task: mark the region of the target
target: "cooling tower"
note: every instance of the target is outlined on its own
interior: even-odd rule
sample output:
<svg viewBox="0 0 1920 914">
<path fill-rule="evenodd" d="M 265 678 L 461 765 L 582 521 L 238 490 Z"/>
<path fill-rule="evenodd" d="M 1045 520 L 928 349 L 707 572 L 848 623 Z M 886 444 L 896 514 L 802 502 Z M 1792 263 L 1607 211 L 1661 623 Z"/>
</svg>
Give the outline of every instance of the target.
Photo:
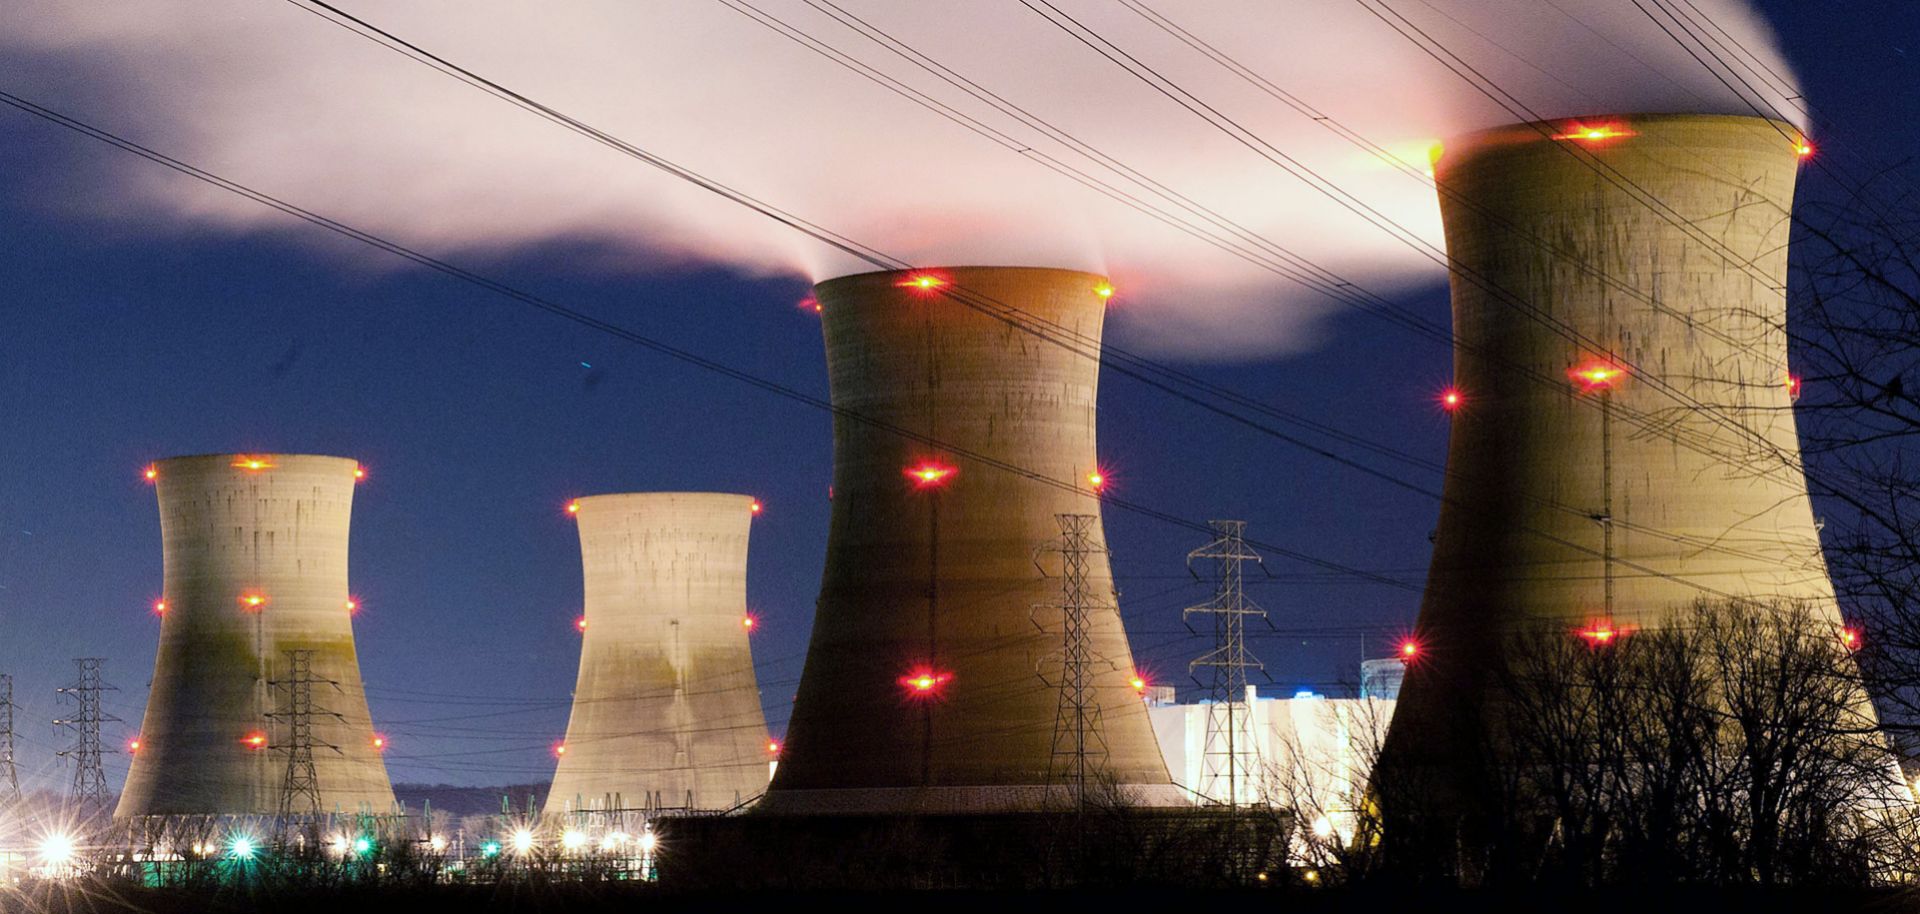
<svg viewBox="0 0 1920 914">
<path fill-rule="evenodd" d="M 754 500 L 742 495 L 679 492 L 601 495 L 575 502 L 582 556 L 584 603 L 581 660 L 571 717 L 546 808 L 549 814 L 575 810 L 634 808 L 727 810 L 756 797 L 766 790 L 771 753 L 749 645 L 746 594 L 747 550 Z"/>
<path fill-rule="evenodd" d="M 352 496 L 360 472 L 354 460 L 327 456 L 227 454 L 172 458 L 149 469 L 159 500 L 164 557 L 160 642 L 148 705 L 116 816 L 271 814 L 280 810 L 293 741 L 295 680 L 308 680 L 314 791 L 298 793 L 292 812 L 389 812 L 394 798 L 370 719 L 354 646 L 348 579 L 348 545 Z M 288 651 L 310 652 L 310 674 L 298 673 Z"/>
<path fill-rule="evenodd" d="M 1060 628 L 1037 608 L 1060 601 L 1061 579 L 1042 575 L 1036 551 L 1061 540 L 1060 514 L 1097 514 L 1095 427 L 1099 344 L 1109 286 L 1100 276 L 1055 269 L 971 267 L 854 275 L 818 285 L 835 419 L 833 505 L 826 564 L 810 645 L 778 771 L 760 811 L 860 814 L 993 812 L 1033 809 L 1064 793 L 1054 752 L 1059 690 Z M 1142 702 L 1131 686 L 1132 665 L 1104 554 L 1090 556 L 1089 590 L 1107 605 L 1092 613 L 1093 693 L 1100 714 L 1093 765 L 1142 803 L 1184 803 L 1174 792 Z M 1068 342 L 1058 345 L 1015 326 L 1017 320 Z"/>
<path fill-rule="evenodd" d="M 1453 416 L 1443 505 L 1418 625 L 1419 653 L 1407 671 L 1383 764 L 1445 781 L 1459 778 L 1474 751 L 1463 728 L 1499 703 L 1489 689 L 1512 635 L 1524 627 L 1564 626 L 1570 634 L 1655 628 L 1702 597 L 1807 600 L 1841 627 L 1799 461 L 1784 329 L 1789 216 L 1802 136 L 1791 125 L 1742 116 L 1614 116 L 1499 128 L 1449 142 L 1436 167 L 1450 258 L 1459 408 Z"/>
</svg>

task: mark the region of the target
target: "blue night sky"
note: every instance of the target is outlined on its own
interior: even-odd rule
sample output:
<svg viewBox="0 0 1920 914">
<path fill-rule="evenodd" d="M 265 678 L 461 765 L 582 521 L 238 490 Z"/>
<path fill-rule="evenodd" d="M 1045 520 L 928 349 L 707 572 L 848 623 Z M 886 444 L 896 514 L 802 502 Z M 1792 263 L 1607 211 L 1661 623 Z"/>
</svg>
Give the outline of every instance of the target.
<svg viewBox="0 0 1920 914">
<path fill-rule="evenodd" d="M 155 650 L 161 558 L 155 501 L 139 470 L 157 457 L 216 451 L 310 452 L 358 458 L 371 474 L 356 494 L 352 563 L 360 659 L 395 781 L 499 784 L 546 778 L 574 684 L 580 588 L 577 539 L 563 505 L 577 495 L 642 490 L 712 490 L 753 494 L 767 505 L 752 529 L 749 599 L 763 623 L 753 638 L 770 726 L 779 735 L 801 667 L 824 552 L 831 462 L 830 416 L 527 308 L 287 219 L 240 232 L 190 228 L 156 217 L 100 218 L 115 205 L 85 174 L 158 167 L 13 110 L 0 108 L 0 585 L 0 671 L 15 675 L 20 764 L 33 786 L 62 786 L 70 774 L 52 755 L 68 738 L 47 723 L 64 709 L 52 691 L 73 677 L 72 657 L 108 657 L 110 746 L 136 733 Z M 1217 418 L 1111 373 L 1103 378 L 1099 429 L 1116 493 L 1188 519 L 1245 518 L 1254 537 L 1405 582 L 1397 588 L 1275 559 L 1254 591 L 1274 623 L 1253 642 L 1279 694 L 1353 681 L 1361 657 L 1385 654 L 1414 619 L 1437 503 Z M 823 397 L 827 383 L 817 319 L 794 305 L 809 293 L 803 279 L 750 279 L 720 267 L 611 271 L 597 252 L 560 242 L 454 261 L 617 324 Z M 1450 373 L 1445 347 L 1357 313 L 1331 317 L 1307 350 L 1254 362 L 1182 364 L 1212 382 L 1436 461 L 1444 457 L 1446 421 L 1432 399 Z M 1920 146 L 1920 10 L 1905 0 L 1764 2 L 1820 118 L 1820 155 L 1844 156 L 1854 170 L 1905 163 Z M 1181 626 L 1179 609 L 1209 595 L 1183 567 L 1199 536 L 1137 515 L 1110 510 L 1105 519 L 1138 663 L 1161 681 L 1189 687 L 1184 665 L 1205 647 Z M 1445 290 L 1437 281 L 1398 300 L 1430 320 L 1446 321 Z M 1151 333 L 1119 298 L 1109 326 L 1123 346 Z M 1372 465 L 1435 489 L 1439 474 L 1375 460 Z M 125 755 L 109 759 L 111 781 L 125 775 Z"/>
</svg>

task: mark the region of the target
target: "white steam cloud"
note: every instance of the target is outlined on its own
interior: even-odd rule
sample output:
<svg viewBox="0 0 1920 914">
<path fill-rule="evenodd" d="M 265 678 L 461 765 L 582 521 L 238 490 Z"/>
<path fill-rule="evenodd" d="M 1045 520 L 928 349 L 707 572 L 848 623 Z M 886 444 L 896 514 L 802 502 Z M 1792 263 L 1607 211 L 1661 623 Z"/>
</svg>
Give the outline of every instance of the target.
<svg viewBox="0 0 1920 914">
<path fill-rule="evenodd" d="M 1064 164 L 1199 226 L 1204 218 L 1141 185 L 1142 178 L 1218 215 L 1207 231 L 1249 251 L 1276 245 L 1384 293 L 1439 280 L 1440 267 L 1353 212 L 1355 200 L 1437 245 L 1438 210 L 1423 174 L 1434 142 L 1453 133 L 1518 120 L 1382 20 L 1430 37 L 1542 118 L 1625 112 L 1785 112 L 1798 90 L 1766 24 L 1740 0 L 1051 0 L 903 0 L 604 0 L 537 4 L 499 0 L 341 1 L 344 8 L 429 50 L 644 148 L 914 264 L 1049 264 L 1112 274 L 1130 343 L 1167 353 L 1251 356 L 1299 345 L 1332 302 L 1047 167 Z M 0 87 L 327 215 L 436 253 L 508 253 L 525 249 L 593 251 L 591 269 L 641 272 L 695 262 L 820 279 L 870 266 L 401 57 L 292 3 L 269 0 L 121 0 L 105 3 L 11 0 Z M 241 231 L 281 226 L 284 217 L 154 166 L 90 155 L 103 218 L 160 217 Z M 1351 199 L 1337 202 L 1105 58 L 1040 12 L 1086 27 Z M 756 10 L 898 80 L 976 125 L 959 125 L 745 15 Z M 850 27 L 838 10 L 856 17 L 1062 133 L 1051 133 L 986 103 Z M 1268 83 L 1263 90 L 1150 19 L 1155 12 Z M 1402 162 L 1367 152 L 1340 131 L 1377 143 Z"/>
</svg>

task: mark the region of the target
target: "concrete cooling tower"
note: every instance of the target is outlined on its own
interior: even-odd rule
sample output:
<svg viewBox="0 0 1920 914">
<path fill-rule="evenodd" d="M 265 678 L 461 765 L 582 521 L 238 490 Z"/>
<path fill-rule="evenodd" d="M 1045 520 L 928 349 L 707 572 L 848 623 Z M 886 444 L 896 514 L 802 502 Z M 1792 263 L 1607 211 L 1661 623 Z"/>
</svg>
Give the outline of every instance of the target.
<svg viewBox="0 0 1920 914">
<path fill-rule="evenodd" d="M 1445 492 L 1418 632 L 1420 654 L 1407 671 L 1384 762 L 1451 777 L 1472 753 L 1457 725 L 1498 704 L 1487 691 L 1513 634 L 1525 627 L 1564 626 L 1570 635 L 1656 628 L 1702 597 L 1806 600 L 1841 627 L 1799 461 L 1785 330 L 1789 216 L 1803 137 L 1790 124 L 1733 116 L 1648 115 L 1520 125 L 1486 131 L 1447 143 L 1436 167 L 1452 275 L 1457 410 L 1453 417 Z"/>
<path fill-rule="evenodd" d="M 369 716 L 355 650 L 348 583 L 348 549 L 351 503 L 360 470 L 353 459 L 310 455 L 228 454 L 172 458 L 148 470 L 158 495 L 164 556 L 164 583 L 160 642 L 148 705 L 116 816 L 274 814 L 282 809 L 296 724 L 293 703 L 302 685 L 311 698 L 311 782 L 303 776 L 290 807 L 295 814 L 391 810 L 394 798 Z"/>
<path fill-rule="evenodd" d="M 711 811 L 731 809 L 759 796 L 766 789 L 772 756 L 749 646 L 746 592 L 747 550 L 754 500 L 744 495 L 671 492 L 603 495 L 579 499 L 574 506 L 582 553 L 584 604 L 581 659 L 570 723 L 546 806 L 546 813 L 641 808 Z"/>
<path fill-rule="evenodd" d="M 1036 551 L 1061 539 L 1059 515 L 1099 513 L 1095 429 L 1098 356 L 1108 285 L 1100 276 L 1054 269 L 968 267 L 848 276 L 819 284 L 832 399 L 836 411 L 832 517 L 826 565 L 808 654 L 778 771 L 760 810 L 773 813 L 962 813 L 1034 809 L 1063 794 L 1053 753 L 1060 689 L 1042 676 L 1062 637 L 1035 624 L 1036 607 L 1060 600 L 1061 583 L 1036 567 Z M 1104 553 L 1090 557 L 1089 589 L 1107 603 L 1090 618 L 1100 728 L 1087 742 L 1105 748 L 1093 764 L 1142 803 L 1178 804 L 1141 699 L 1131 686 L 1132 664 Z M 1013 324 L 1021 321 L 1069 343 L 1059 346 Z"/>
</svg>

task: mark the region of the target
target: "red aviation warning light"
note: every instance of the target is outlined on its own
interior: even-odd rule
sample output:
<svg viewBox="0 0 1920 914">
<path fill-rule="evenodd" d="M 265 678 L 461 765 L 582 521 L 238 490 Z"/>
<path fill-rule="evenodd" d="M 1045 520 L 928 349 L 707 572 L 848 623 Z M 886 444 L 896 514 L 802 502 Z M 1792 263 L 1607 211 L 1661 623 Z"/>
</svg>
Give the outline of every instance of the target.
<svg viewBox="0 0 1920 914">
<path fill-rule="evenodd" d="M 930 669 L 923 668 L 914 671 L 898 680 L 901 685 L 906 688 L 909 698 L 932 698 L 952 679 L 952 674 L 934 671 Z"/>
<path fill-rule="evenodd" d="M 1464 396 L 1457 388 L 1449 387 L 1442 390 L 1437 399 L 1442 409 L 1449 413 L 1457 412 L 1464 406 Z"/>
<path fill-rule="evenodd" d="M 1114 287 L 1110 284 L 1101 284 L 1094 289 L 1096 295 L 1103 299 L 1109 299 L 1114 295 L 1115 291 Z"/>
<path fill-rule="evenodd" d="M 750 632 L 757 627 L 757 619 L 751 615 L 747 615 L 742 618 L 741 622 L 743 629 Z"/>
<path fill-rule="evenodd" d="M 350 597 L 344 603 L 345 609 L 351 614 L 357 613 L 360 605 L 356 598 Z"/>
<path fill-rule="evenodd" d="M 254 612 L 260 611 L 268 601 L 266 595 L 256 592 L 243 593 L 237 600 L 245 611 Z"/>
<path fill-rule="evenodd" d="M 1419 644 L 1414 640 L 1410 638 L 1402 640 L 1398 652 L 1401 659 L 1405 662 L 1410 662 L 1417 657 L 1420 652 Z"/>
<path fill-rule="evenodd" d="M 158 474 L 157 465 L 150 464 L 144 469 L 143 474 L 145 480 L 149 482 L 153 482 L 157 480 Z"/>
<path fill-rule="evenodd" d="M 168 604 L 166 600 L 160 599 L 153 602 L 152 610 L 155 615 L 164 616 L 168 610 Z"/>
<path fill-rule="evenodd" d="M 258 471 L 271 468 L 275 465 L 261 457 L 245 455 L 239 455 L 231 464 L 231 466 L 251 471 Z"/>
<path fill-rule="evenodd" d="M 1593 360 L 1577 365 L 1569 370 L 1569 377 L 1577 384 L 1587 391 L 1603 390 L 1613 387 L 1626 372 L 1609 361 Z"/>
<path fill-rule="evenodd" d="M 749 509 L 751 514 L 756 516 L 762 513 L 763 509 L 763 504 L 756 499 L 750 502 Z"/>
<path fill-rule="evenodd" d="M 931 291 L 947 284 L 947 281 L 932 274 L 924 273 L 919 273 L 895 283 L 897 287 L 914 289 L 921 291 Z"/>
<path fill-rule="evenodd" d="M 1849 627 L 1843 627 L 1840 633 L 1842 644 L 1848 652 L 1859 650 L 1862 644 L 1862 636 L 1859 628 Z"/>
<path fill-rule="evenodd" d="M 1791 401 L 1796 402 L 1801 398 L 1802 392 L 1802 380 L 1800 376 L 1793 374 L 1788 374 L 1786 387 Z"/>
<path fill-rule="evenodd" d="M 564 756 L 567 750 L 567 745 L 563 742 L 555 744 L 553 752 L 556 757 Z"/>
<path fill-rule="evenodd" d="M 130 739 L 127 743 L 127 749 L 130 754 L 137 754 L 141 747 L 141 740 L 137 737 Z"/>
<path fill-rule="evenodd" d="M 954 467 L 930 461 L 909 468 L 904 471 L 905 475 L 913 480 L 916 488 L 926 488 L 944 485 L 956 471 Z"/>
<path fill-rule="evenodd" d="M 568 503 L 566 507 L 567 513 L 577 515 L 580 509 L 580 505 L 577 499 Z"/>
<path fill-rule="evenodd" d="M 810 297 L 799 300 L 797 306 L 800 310 L 816 314 L 820 314 L 823 310 L 821 305 L 817 299 Z"/>
<path fill-rule="evenodd" d="M 366 470 L 364 466 L 356 465 L 353 474 L 356 481 L 361 481 L 365 479 L 367 475 Z"/>
<path fill-rule="evenodd" d="M 1144 694 L 1149 684 L 1147 679 L 1137 673 L 1130 678 L 1129 683 L 1133 690 L 1137 693 Z"/>
<path fill-rule="evenodd" d="M 1088 475 L 1087 479 L 1090 486 L 1096 491 L 1102 491 L 1107 483 L 1108 479 L 1107 474 L 1097 469 Z"/>
<path fill-rule="evenodd" d="M 778 740 L 770 740 L 767 745 L 767 750 L 769 754 L 777 756 L 780 752 L 782 747 Z"/>
<path fill-rule="evenodd" d="M 587 630 L 587 619 L 583 616 L 577 618 L 575 624 L 577 630 L 583 632 Z"/>
<path fill-rule="evenodd" d="M 1814 148 L 1810 142 L 1804 140 L 1796 146 L 1796 153 L 1799 158 L 1803 159 L 1810 158 L 1814 152 Z"/>
<path fill-rule="evenodd" d="M 383 735 L 375 734 L 371 740 L 371 747 L 377 751 L 383 751 L 386 746 L 386 741 Z"/>
<path fill-rule="evenodd" d="M 267 738 L 265 734 L 257 731 L 248 734 L 242 741 L 243 745 L 253 750 L 257 750 L 264 749 L 267 745 Z"/>
</svg>

